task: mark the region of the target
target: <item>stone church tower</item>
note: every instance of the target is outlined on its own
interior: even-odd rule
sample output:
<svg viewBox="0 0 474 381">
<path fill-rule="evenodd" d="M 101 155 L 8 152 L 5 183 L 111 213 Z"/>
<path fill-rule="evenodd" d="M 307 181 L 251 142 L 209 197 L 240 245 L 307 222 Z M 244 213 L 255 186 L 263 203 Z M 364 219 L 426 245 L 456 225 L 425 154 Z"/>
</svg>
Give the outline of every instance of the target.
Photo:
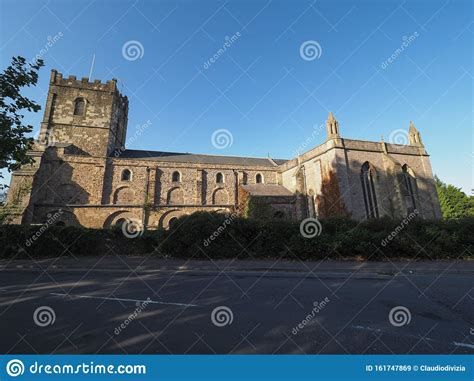
<svg viewBox="0 0 474 381">
<path fill-rule="evenodd" d="M 97 80 L 91 83 L 86 77 L 79 81 L 74 75 L 64 79 L 61 74 L 53 70 L 51 74 L 50 85 L 43 120 L 41 124 L 40 140 L 47 145 L 55 143 L 64 143 L 72 145 L 71 149 L 76 152 L 95 157 L 108 157 L 115 149 L 121 149 L 125 144 L 128 109 L 128 99 L 118 92 L 116 80 L 113 79 L 104 84 Z"/>
<path fill-rule="evenodd" d="M 14 172 L 7 202 L 17 205 L 15 222 L 34 222 L 32 207 L 35 203 L 45 201 L 51 202 L 76 201 L 80 199 L 90 201 L 90 192 L 80 192 L 79 187 L 63 183 L 73 176 L 88 175 L 87 171 L 80 173 L 81 163 L 66 163 L 59 158 L 58 154 L 74 155 L 95 162 L 94 172 L 103 179 L 108 156 L 113 152 L 124 149 L 127 128 L 128 106 L 128 98 L 121 95 L 117 88 L 117 81 L 113 79 L 103 83 L 99 80 L 90 83 L 87 77 L 78 81 L 74 75 L 64 79 L 62 74 L 52 69 L 47 98 L 38 138 L 30 154 L 35 160 L 34 164 Z M 73 172 L 73 166 L 78 169 Z M 94 177 L 93 182 L 98 181 Z"/>
</svg>

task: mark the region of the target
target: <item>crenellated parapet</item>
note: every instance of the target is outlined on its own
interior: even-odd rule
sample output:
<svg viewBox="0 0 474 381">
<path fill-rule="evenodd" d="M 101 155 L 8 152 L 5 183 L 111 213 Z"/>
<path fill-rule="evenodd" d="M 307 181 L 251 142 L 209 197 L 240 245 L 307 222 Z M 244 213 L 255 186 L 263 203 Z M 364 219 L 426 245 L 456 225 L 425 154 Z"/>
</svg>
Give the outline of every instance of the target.
<svg viewBox="0 0 474 381">
<path fill-rule="evenodd" d="M 107 92 L 111 93 L 118 92 L 117 83 L 117 79 L 114 78 L 105 82 L 97 79 L 90 81 L 88 77 L 83 77 L 82 79 L 78 79 L 73 74 L 67 77 L 63 77 L 63 74 L 54 69 L 51 69 L 50 85 L 61 86 L 80 89 L 86 90 L 101 91 Z M 120 95 L 120 98 L 122 105 L 128 104 L 128 100 L 127 96 Z"/>
</svg>

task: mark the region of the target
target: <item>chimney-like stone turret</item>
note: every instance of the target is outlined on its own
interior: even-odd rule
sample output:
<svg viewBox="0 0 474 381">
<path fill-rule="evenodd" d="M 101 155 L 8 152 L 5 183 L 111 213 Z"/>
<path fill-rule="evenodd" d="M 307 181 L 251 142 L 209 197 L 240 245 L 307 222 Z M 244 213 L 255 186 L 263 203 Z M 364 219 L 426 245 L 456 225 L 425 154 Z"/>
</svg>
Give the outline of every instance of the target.
<svg viewBox="0 0 474 381">
<path fill-rule="evenodd" d="M 421 137 L 419 132 L 415 127 L 412 121 L 410 121 L 409 131 L 408 136 L 409 134 L 409 141 L 410 145 L 423 147 L 424 146 L 422 142 Z"/>
<path fill-rule="evenodd" d="M 326 123 L 327 136 L 327 140 L 332 139 L 340 138 L 339 129 L 339 124 L 337 120 L 335 118 L 332 112 L 330 112 Z"/>
</svg>

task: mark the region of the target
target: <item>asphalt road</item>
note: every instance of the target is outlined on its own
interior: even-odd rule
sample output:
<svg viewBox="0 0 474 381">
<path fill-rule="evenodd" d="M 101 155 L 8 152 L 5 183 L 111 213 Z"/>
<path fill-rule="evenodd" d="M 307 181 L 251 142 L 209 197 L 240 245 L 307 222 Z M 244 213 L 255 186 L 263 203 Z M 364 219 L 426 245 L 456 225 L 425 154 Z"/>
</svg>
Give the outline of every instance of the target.
<svg viewBox="0 0 474 381">
<path fill-rule="evenodd" d="M 432 268 L 422 264 L 413 264 L 405 271 L 406 263 L 396 263 L 386 266 L 368 264 L 361 268 L 359 263 L 305 264 L 283 267 L 266 263 L 247 267 L 245 263 L 236 268 L 219 262 L 203 268 L 202 263 L 187 262 L 185 266 L 133 266 L 115 258 L 90 262 L 95 264 L 81 268 L 76 265 L 53 266 L 49 263 L 31 269 L 22 262 L 3 262 L 0 272 L 0 353 L 36 353 L 47 354 L 91 353 L 228 354 L 273 354 L 380 354 L 384 353 L 459 354 L 474 353 L 473 264 L 469 262 L 443 262 Z"/>
</svg>

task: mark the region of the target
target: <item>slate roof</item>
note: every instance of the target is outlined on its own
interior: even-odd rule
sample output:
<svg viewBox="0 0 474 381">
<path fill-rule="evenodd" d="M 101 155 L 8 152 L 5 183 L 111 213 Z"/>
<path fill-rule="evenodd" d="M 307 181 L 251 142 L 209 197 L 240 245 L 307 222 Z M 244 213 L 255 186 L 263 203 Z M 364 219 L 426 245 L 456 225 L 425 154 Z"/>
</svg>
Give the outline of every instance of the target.
<svg viewBox="0 0 474 381">
<path fill-rule="evenodd" d="M 242 188 L 247 191 L 250 195 L 255 196 L 293 196 L 293 193 L 282 185 L 272 184 L 252 184 L 248 185 L 242 185 Z"/>
<path fill-rule="evenodd" d="M 133 150 L 126 150 L 117 157 L 123 159 L 150 160 L 156 161 L 201 164 L 212 164 L 235 165 L 248 165 L 253 166 L 276 167 L 272 160 L 278 165 L 282 164 L 288 160 L 262 158 L 242 157 L 226 156 L 185 153 L 166 152 L 156 151 Z"/>
</svg>

